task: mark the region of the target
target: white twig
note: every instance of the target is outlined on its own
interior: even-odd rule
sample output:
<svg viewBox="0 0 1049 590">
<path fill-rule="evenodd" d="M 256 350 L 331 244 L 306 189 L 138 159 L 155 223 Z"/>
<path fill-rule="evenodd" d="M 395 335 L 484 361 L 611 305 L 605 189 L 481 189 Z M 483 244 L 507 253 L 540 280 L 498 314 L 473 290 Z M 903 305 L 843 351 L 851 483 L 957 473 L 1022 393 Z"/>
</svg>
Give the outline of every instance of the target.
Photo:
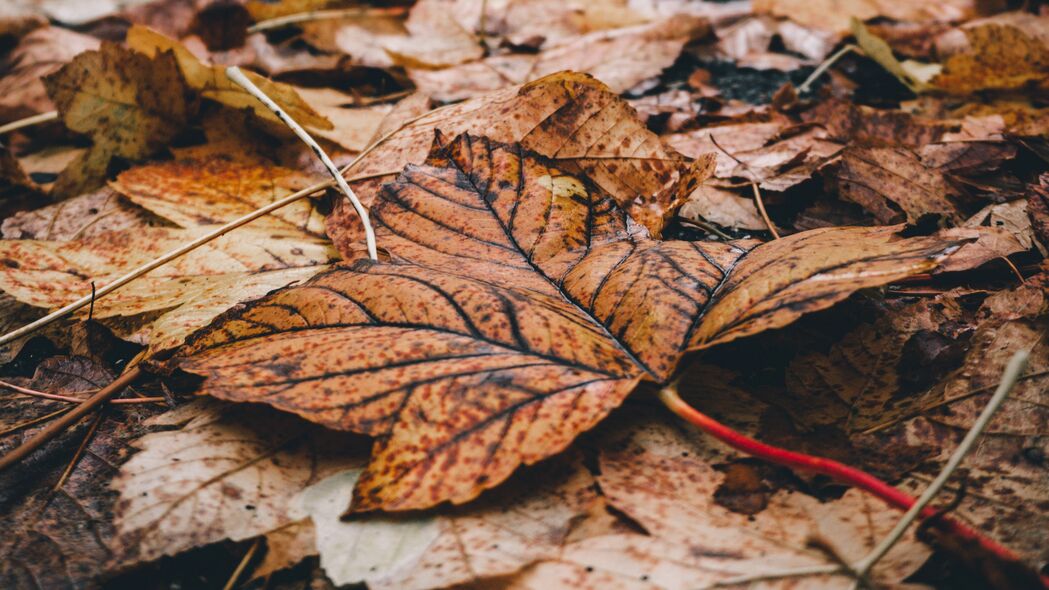
<svg viewBox="0 0 1049 590">
<path fill-rule="evenodd" d="M 756 582 L 814 575 L 820 575 L 843 574 L 848 572 L 843 566 L 834 564 L 824 564 L 778 571 L 743 575 L 717 581 L 702 587 L 697 590 L 711 590 L 748 584 Z"/>
<path fill-rule="evenodd" d="M 911 508 L 905 513 L 896 526 L 869 554 L 854 565 L 853 569 L 857 577 L 854 588 L 858 586 L 876 562 L 882 558 L 898 541 L 921 512 L 941 490 L 985 429 L 1026 368 L 1029 352 L 1021 349 L 1011 358 L 1004 372 L 1001 382 L 985 408 L 963 439 L 935 480 L 930 484 Z"/>
<path fill-rule="evenodd" d="M 231 66 L 226 69 L 226 74 L 229 79 L 246 90 L 267 107 L 305 143 L 306 143 L 321 161 L 332 176 L 337 185 L 350 201 L 360 218 L 365 230 L 365 236 L 368 253 L 372 260 L 378 260 L 376 241 L 374 231 L 367 210 L 360 201 L 329 157 L 316 141 L 276 103 L 264 93 L 235 66 Z"/>
<path fill-rule="evenodd" d="M 837 52 L 822 62 L 798 88 L 799 93 L 807 92 L 812 84 L 829 68 L 846 54 L 854 51 L 863 54 L 862 49 L 855 45 L 851 44 L 847 44 Z"/>
<path fill-rule="evenodd" d="M 58 111 L 50 111 L 11 122 L 0 126 L 0 135 L 26 127 L 41 123 L 47 122 L 58 119 Z"/>
<path fill-rule="evenodd" d="M 131 271 L 99 289 L 93 294 L 89 294 L 21 328 L 0 336 L 0 346 L 43 327 L 90 304 L 92 300 L 96 300 L 141 276 L 223 235 L 228 232 L 307 196 L 332 186 L 332 181 L 326 181 L 296 192 L 228 223 L 178 248 Z"/>
</svg>

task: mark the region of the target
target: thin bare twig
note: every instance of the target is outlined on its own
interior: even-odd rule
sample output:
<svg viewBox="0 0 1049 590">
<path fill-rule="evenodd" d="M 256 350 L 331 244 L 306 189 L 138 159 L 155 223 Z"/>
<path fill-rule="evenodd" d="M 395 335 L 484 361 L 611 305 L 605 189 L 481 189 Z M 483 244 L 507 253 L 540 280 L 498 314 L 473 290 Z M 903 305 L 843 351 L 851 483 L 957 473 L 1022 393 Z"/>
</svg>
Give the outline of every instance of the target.
<svg viewBox="0 0 1049 590">
<path fill-rule="evenodd" d="M 247 29 L 248 34 L 252 33 L 281 28 L 300 23 L 321 20 L 334 20 L 348 18 L 368 16 L 388 16 L 395 17 L 405 14 L 405 8 L 395 7 L 391 8 L 355 8 L 307 11 L 283 16 L 258 22 Z"/>
<path fill-rule="evenodd" d="M 854 587 L 858 587 L 869 571 L 899 540 L 914 521 L 941 490 L 984 431 L 999 408 L 1013 388 L 1027 364 L 1029 352 L 1024 349 L 1014 354 L 1007 366 L 997 389 L 986 406 L 937 477 L 908 510 L 893 529 L 869 554 L 854 565 L 853 570 L 857 577 Z"/>
<path fill-rule="evenodd" d="M 70 403 L 81 403 L 85 401 L 85 398 L 79 398 L 75 397 L 49 393 L 19 386 L 6 381 L 0 380 L 0 387 L 6 388 L 23 395 L 45 399 Z M 111 400 L 111 403 L 126 404 L 153 403 L 162 402 L 166 400 L 161 397 L 139 397 L 141 398 Z M 77 393 L 97 393 L 94 391 L 74 392 Z"/>
<path fill-rule="evenodd" d="M 226 69 L 226 74 L 229 79 L 244 89 L 267 107 L 305 143 L 320 160 L 332 176 L 336 184 L 353 205 L 364 227 L 367 250 L 370 258 L 377 261 L 378 257 L 374 230 L 367 210 L 349 186 L 345 179 L 326 153 L 314 139 L 275 102 L 261 90 L 234 65 Z"/>
<path fill-rule="evenodd" d="M 236 585 L 237 581 L 241 576 L 260 546 L 261 542 L 261 537 L 256 539 L 237 566 L 224 586 L 223 590 L 232 590 Z"/>
<path fill-rule="evenodd" d="M 762 217 L 773 236 L 777 240 L 781 238 L 773 223 L 769 217 L 765 208 L 757 182 L 751 182 L 751 185 L 756 205 Z"/>
<path fill-rule="evenodd" d="M 54 491 L 60 490 L 75 468 L 84 452 L 97 430 L 105 415 L 104 411 L 98 413 L 68 465 L 53 488 Z"/>
<path fill-rule="evenodd" d="M 105 402 L 143 374 L 141 369 L 135 368 L 125 373 L 102 389 L 96 394 L 50 424 L 45 428 L 0 459 L 0 472 L 16 464 L 28 455 Z"/>
<path fill-rule="evenodd" d="M 822 62 L 798 88 L 799 94 L 808 91 L 813 83 L 836 62 L 850 52 L 855 52 L 863 54 L 862 48 L 852 44 L 848 44 Z"/>
<path fill-rule="evenodd" d="M 51 121 L 58 119 L 59 115 L 57 111 L 50 111 L 11 122 L 0 126 L 0 135 L 5 134 L 20 129 L 34 125 Z"/>
</svg>

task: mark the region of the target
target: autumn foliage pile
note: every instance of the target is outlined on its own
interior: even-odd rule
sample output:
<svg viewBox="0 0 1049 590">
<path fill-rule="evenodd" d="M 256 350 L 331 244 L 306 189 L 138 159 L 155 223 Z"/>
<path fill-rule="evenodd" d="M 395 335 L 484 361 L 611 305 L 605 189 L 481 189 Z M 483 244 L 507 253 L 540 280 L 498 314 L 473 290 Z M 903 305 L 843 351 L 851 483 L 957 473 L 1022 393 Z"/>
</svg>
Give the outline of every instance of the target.
<svg viewBox="0 0 1049 590">
<path fill-rule="evenodd" d="M 0 588 L 325 588 L 362 584 L 369 588 L 640 589 L 898 587 L 1041 588 L 1049 576 L 1049 266 L 1049 109 L 1049 13 L 1004 2 L 940 1 L 435 0 L 367 4 L 325 0 L 109 0 L 105 2 L 16 0 L 0 14 L 0 192 L 0 457 L 0 508 L 7 530 L 0 542 Z M 1020 350 L 1030 354 L 1024 373 L 932 508 L 868 572 L 852 570 L 898 523 L 903 494 L 918 495 L 942 470 Z M 229 77 L 226 66 L 239 66 L 258 89 L 319 142 L 368 212 L 379 256 L 368 256 L 364 222 L 318 158 L 260 98 Z M 667 408 L 706 428 L 775 445 L 758 459 L 695 430 Z M 112 396 L 66 428 L 62 418 L 100 390 Z M 844 486 L 833 465 L 844 465 L 877 485 Z M 135 269 L 183 249 L 146 273 Z"/>
</svg>

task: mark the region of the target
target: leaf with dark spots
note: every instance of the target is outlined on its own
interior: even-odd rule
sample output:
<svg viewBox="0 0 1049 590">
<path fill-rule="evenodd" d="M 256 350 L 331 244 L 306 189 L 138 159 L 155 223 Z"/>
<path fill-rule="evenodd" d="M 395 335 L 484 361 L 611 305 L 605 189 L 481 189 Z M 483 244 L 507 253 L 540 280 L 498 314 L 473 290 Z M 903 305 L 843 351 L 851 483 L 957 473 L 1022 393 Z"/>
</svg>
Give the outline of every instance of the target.
<svg viewBox="0 0 1049 590">
<path fill-rule="evenodd" d="M 671 377 L 683 353 L 785 325 L 808 311 L 825 308 L 859 288 L 874 286 L 931 268 L 953 245 L 933 238 L 896 239 L 893 228 L 845 228 L 805 232 L 769 245 L 650 240 L 607 194 L 516 145 L 495 144 L 484 138 L 463 135 L 434 151 L 424 166 L 408 166 L 396 182 L 387 185 L 371 209 L 379 243 L 391 256 L 391 262 L 361 261 L 324 272 L 302 285 L 280 291 L 229 314 L 196 336 L 171 364 L 208 378 L 200 391 L 223 399 L 265 402 L 330 427 L 377 436 L 371 464 L 358 481 L 354 511 L 422 509 L 447 500 L 462 503 L 504 480 L 522 463 L 531 464 L 562 450 L 579 434 L 596 424 L 643 380 L 661 382 Z"/>
</svg>

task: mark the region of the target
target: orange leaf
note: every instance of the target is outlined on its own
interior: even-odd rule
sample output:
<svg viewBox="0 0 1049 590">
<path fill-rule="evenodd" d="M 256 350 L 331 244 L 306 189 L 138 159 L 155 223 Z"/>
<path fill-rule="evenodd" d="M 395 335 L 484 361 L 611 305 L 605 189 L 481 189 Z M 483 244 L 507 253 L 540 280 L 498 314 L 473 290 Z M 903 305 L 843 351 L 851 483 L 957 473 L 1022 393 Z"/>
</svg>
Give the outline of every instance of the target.
<svg viewBox="0 0 1049 590">
<path fill-rule="evenodd" d="M 578 434 L 595 425 L 643 380 L 663 381 L 671 377 L 683 353 L 786 324 L 804 313 L 829 306 L 855 290 L 930 269 L 953 244 L 930 238 L 896 239 L 893 228 L 819 229 L 765 245 L 652 240 L 603 192 L 515 145 L 497 144 L 483 138 L 463 136 L 433 151 L 425 166 L 408 166 L 397 181 L 387 185 L 371 208 L 380 245 L 394 256 L 390 262 L 357 261 L 237 309 L 192 339 L 172 364 L 208 378 L 201 392 L 228 400 L 264 402 L 333 428 L 377 436 L 372 461 L 357 483 L 354 511 L 422 509 L 447 500 L 463 503 L 507 478 L 521 463 L 530 464 L 563 450 Z"/>
</svg>

